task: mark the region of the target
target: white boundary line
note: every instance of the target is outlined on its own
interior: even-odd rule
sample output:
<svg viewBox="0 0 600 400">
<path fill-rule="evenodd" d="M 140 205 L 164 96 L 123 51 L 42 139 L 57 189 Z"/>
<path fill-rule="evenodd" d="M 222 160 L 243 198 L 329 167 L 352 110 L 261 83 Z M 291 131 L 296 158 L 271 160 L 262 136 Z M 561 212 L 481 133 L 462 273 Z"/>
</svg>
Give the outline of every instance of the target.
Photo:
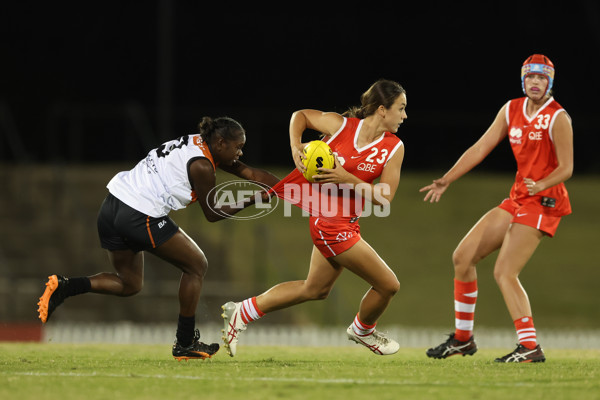
<svg viewBox="0 0 600 400">
<path fill-rule="evenodd" d="M 236 381 L 248 381 L 253 382 L 257 381 L 270 382 L 293 383 L 330 384 L 354 384 L 377 385 L 387 386 L 391 385 L 400 386 L 405 386 L 409 385 L 414 386 L 447 386 L 449 382 L 441 381 L 426 381 L 390 380 L 380 380 L 350 379 L 346 378 L 336 379 L 328 379 L 281 377 L 242 377 L 238 376 L 231 380 Z M 138 379 L 140 378 L 158 380 L 182 380 L 205 381 L 223 381 L 223 377 L 211 377 L 192 375 L 137 374 L 139 373 L 126 374 L 102 373 L 69 373 L 29 372 L 18 372 L 12 373 L 8 371 L 1 371 L 0 375 L 11 376 L 61 377 L 86 378 L 84 377 L 127 378 Z M 536 386 L 536 383 L 528 382 L 512 382 L 498 382 L 483 385 L 476 382 L 471 383 L 472 386 L 478 386 L 487 387 L 491 386 L 498 387 L 513 387 L 517 386 L 524 387 L 528 386 L 531 387 Z"/>
<path fill-rule="evenodd" d="M 62 323 L 55 321 L 45 327 L 42 341 L 57 343 L 110 343 L 133 344 L 173 344 L 175 337 L 176 324 L 134 324 L 129 322 L 113 323 Z M 307 346 L 311 347 L 328 346 L 354 346 L 355 344 L 347 340 L 346 327 L 335 327 L 284 325 L 266 325 L 259 322 L 250 325 L 240 338 L 240 344 L 248 345 Z M 592 330 L 557 330 L 540 328 L 537 333 L 538 340 L 545 349 L 600 349 L 600 329 Z M 385 326 L 379 328 L 390 337 L 397 340 L 402 348 L 428 348 L 443 342 L 452 330 L 448 328 L 424 328 L 400 326 Z M 480 327 L 476 325 L 474 331 L 479 348 L 513 348 L 518 341 L 514 329 L 500 329 Z M 222 324 L 209 323 L 211 324 L 198 324 L 204 342 L 214 342 L 221 343 Z"/>
</svg>

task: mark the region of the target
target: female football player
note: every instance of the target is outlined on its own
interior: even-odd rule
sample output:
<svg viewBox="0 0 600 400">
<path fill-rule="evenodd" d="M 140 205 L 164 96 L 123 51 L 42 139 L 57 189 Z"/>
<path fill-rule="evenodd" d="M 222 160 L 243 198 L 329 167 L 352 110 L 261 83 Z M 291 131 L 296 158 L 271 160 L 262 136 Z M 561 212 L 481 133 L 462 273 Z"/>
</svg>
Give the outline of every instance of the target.
<svg viewBox="0 0 600 400">
<path fill-rule="evenodd" d="M 200 132 L 170 141 L 153 150 L 131 170 L 118 173 L 107 185 L 109 192 L 100 209 L 98 219 L 98 229 L 101 246 L 108 250 L 109 259 L 116 272 L 104 272 L 88 277 L 68 278 L 58 275 L 50 276 L 38 305 L 39 317 L 45 324 L 56 308 L 68 297 L 90 292 L 120 296 L 133 296 L 142 289 L 144 264 L 143 251 L 147 251 L 170 263 L 182 271 L 178 295 L 180 305 L 176 340 L 172 350 L 173 356 L 178 359 L 203 359 L 211 356 L 218 351 L 219 345 L 215 343 L 208 345 L 200 341 L 199 329 L 195 329 L 195 314 L 208 264 L 204 253 L 198 246 L 168 215 L 170 211 L 184 208 L 190 203 L 197 200 L 209 222 L 217 221 L 235 213 L 254 201 L 250 200 L 242 204 L 215 207 L 216 196 L 209 196 L 209 192 L 215 187 L 216 179 L 215 171 L 217 167 L 244 179 L 255 181 L 271 186 L 280 180 L 266 171 L 250 167 L 239 161 L 246 139 L 244 130 L 238 122 L 228 117 L 216 118 L 204 117 L 198 127 Z"/>
<path fill-rule="evenodd" d="M 502 107 L 491 125 L 479 140 L 465 152 L 446 174 L 419 191 L 427 191 L 424 201 L 438 202 L 450 184 L 479 164 L 503 138 L 508 138 L 517 162 L 517 174 L 508 198 L 481 218 L 460 242 L 453 255 L 454 270 L 455 332 L 443 343 L 426 351 L 428 356 L 440 359 L 459 354 L 473 354 L 478 350 L 473 337 L 474 311 L 478 292 L 476 264 L 498 248 L 499 252 L 494 269 L 494 276 L 503 296 L 517 333 L 519 343 L 514 351 L 494 361 L 501 362 L 545 362 L 544 352 L 537 341 L 530 303 L 527 295 L 519 280 L 519 274 L 534 252 L 543 236 L 554 236 L 562 216 L 572 213 L 567 191 L 563 182 L 571 177 L 573 169 L 573 132 L 570 118 L 563 108 L 554 100 L 551 89 L 554 81 L 554 65 L 545 55 L 533 54 L 523 63 L 521 74 L 522 87 L 525 97 L 511 100 Z"/>
<path fill-rule="evenodd" d="M 292 201 L 310 212 L 309 222 L 311 235 L 314 244 L 307 277 L 303 280 L 280 283 L 262 294 L 237 303 L 229 302 L 223 306 L 224 330 L 223 340 L 230 356 L 235 356 L 239 334 L 247 328 L 247 324 L 270 312 L 313 300 L 325 299 L 343 270 L 348 269 L 366 281 L 371 287 L 363 297 L 357 314 L 347 330 L 348 338 L 365 346 L 379 356 L 398 352 L 399 344 L 375 329 L 376 323 L 400 287 L 397 276 L 361 236 L 358 221 L 362 211 L 365 198 L 378 205 L 389 206 L 398 186 L 404 154 L 403 142 L 395 135 L 401 123 L 407 118 L 406 110 L 407 100 L 405 91 L 398 83 L 387 80 L 378 80 L 361 96 L 361 107 L 351 109 L 343 115 L 307 109 L 293 112 L 289 128 L 292 157 L 297 168 L 273 188 L 274 193 L 285 200 Z M 320 174 L 316 176 L 321 184 L 310 185 L 301 172 L 305 172 L 302 137 L 307 128 L 323 133 L 323 139 L 331 148 L 336 156 L 334 169 L 320 168 Z M 327 211 L 336 210 L 335 214 L 321 212 L 320 206 L 307 200 L 315 199 L 310 190 L 315 190 L 327 203 Z M 291 198 L 289 187 L 302 188 L 300 198 Z M 380 181 L 374 185 L 373 181 L 379 177 Z M 321 194 L 319 188 L 326 188 Z"/>
</svg>

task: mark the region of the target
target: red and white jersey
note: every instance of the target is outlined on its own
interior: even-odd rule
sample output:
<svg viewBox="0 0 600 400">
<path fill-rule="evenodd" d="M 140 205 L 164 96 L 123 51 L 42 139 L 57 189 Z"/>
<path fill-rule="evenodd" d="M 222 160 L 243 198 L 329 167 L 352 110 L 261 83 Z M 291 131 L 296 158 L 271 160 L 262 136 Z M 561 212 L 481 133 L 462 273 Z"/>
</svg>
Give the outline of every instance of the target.
<svg viewBox="0 0 600 400">
<path fill-rule="evenodd" d="M 517 163 L 517 174 L 509 197 L 517 202 L 530 198 L 539 198 L 540 203 L 543 197 L 555 198 L 555 206 L 547 210 L 548 214 L 556 216 L 571 214 L 571 208 L 567 190 L 563 182 L 538 193 L 534 196 L 529 196 L 527 188 L 524 182 L 524 178 L 529 178 L 535 181 L 542 179 L 551 173 L 558 165 L 553 139 L 553 127 L 556 119 L 559 114 L 566 111 L 551 97 L 534 115 L 528 116 L 526 111 L 529 98 L 523 97 L 509 101 L 506 110 L 506 118 L 508 125 L 508 135 L 511 147 Z"/>
<path fill-rule="evenodd" d="M 280 197 L 297 205 L 316 217 L 353 219 L 360 216 L 364 205 L 364 199 L 356 194 L 355 190 L 344 184 L 337 185 L 331 184 L 310 184 L 299 171 L 296 169 L 274 186 L 273 191 Z M 399 138 L 391 133 L 385 132 L 374 141 L 362 147 L 358 147 L 358 138 L 364 120 L 356 118 L 344 118 L 343 124 L 337 132 L 325 140 L 339 160 L 345 170 L 351 173 L 369 184 L 381 175 L 388 161 L 403 144 Z M 287 184 L 300 185 L 307 190 L 290 190 L 285 188 Z M 332 216 L 327 212 L 336 209 L 336 215 Z"/>
<path fill-rule="evenodd" d="M 403 144 L 399 138 L 390 132 L 385 132 L 378 138 L 374 141 L 360 148 L 358 146 L 358 138 L 364 120 L 355 118 L 345 118 L 343 123 L 338 132 L 331 136 L 326 142 L 340 161 L 344 169 L 366 182 L 371 183 L 380 176 L 384 168 L 388 161 Z"/>
<path fill-rule="evenodd" d="M 141 160 L 132 170 L 121 172 L 114 176 L 107 186 L 111 194 L 134 209 L 155 218 L 167 215 L 170 211 L 184 208 L 191 202 L 197 200 L 189 179 L 189 165 L 191 161 L 200 158 L 207 158 L 215 168 L 216 166 L 207 145 L 199 134 L 183 136 L 177 139 L 164 143 L 159 147 L 150 151 L 145 159 Z"/>
</svg>

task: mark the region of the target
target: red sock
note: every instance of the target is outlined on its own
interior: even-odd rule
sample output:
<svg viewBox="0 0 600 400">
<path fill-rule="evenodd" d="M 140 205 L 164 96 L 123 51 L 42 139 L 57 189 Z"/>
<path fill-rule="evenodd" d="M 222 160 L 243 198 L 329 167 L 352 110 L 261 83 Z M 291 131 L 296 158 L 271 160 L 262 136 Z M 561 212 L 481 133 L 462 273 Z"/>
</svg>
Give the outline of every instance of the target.
<svg viewBox="0 0 600 400">
<path fill-rule="evenodd" d="M 474 314 L 477 297 L 477 280 L 470 282 L 464 282 L 454 279 L 455 318 L 455 338 L 460 341 L 464 342 L 469 340 L 473 334 L 474 318 Z"/>
<path fill-rule="evenodd" d="M 357 314 L 352 324 L 352 327 L 355 333 L 360 336 L 367 336 L 371 334 L 372 334 L 375 329 L 376 323 L 371 325 L 364 324 L 364 323 L 360 321 L 358 313 Z"/>
<path fill-rule="evenodd" d="M 524 316 L 514 321 L 514 323 L 518 338 L 520 344 L 527 348 L 532 350 L 537 347 L 537 343 L 536 330 L 531 316 Z"/>
<path fill-rule="evenodd" d="M 250 322 L 259 319 L 266 314 L 260 311 L 257 305 L 256 297 L 252 297 L 247 299 L 243 301 L 240 312 L 243 322 L 247 324 Z"/>
</svg>

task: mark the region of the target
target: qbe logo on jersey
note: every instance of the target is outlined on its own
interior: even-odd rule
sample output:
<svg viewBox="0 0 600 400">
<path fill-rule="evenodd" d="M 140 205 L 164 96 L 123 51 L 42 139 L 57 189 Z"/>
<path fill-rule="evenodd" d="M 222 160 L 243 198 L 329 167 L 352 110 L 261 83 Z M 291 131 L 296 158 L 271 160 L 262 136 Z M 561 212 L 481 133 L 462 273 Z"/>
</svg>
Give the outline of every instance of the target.
<svg viewBox="0 0 600 400">
<path fill-rule="evenodd" d="M 230 219 L 247 220 L 259 218 L 269 214 L 276 208 L 279 200 L 277 196 L 273 196 L 273 205 L 267 200 L 263 200 L 260 193 L 265 192 L 272 188 L 267 185 L 259 182 L 243 180 L 235 180 L 222 183 L 216 186 L 208 193 L 207 198 L 215 201 L 208 201 L 209 207 L 217 214 Z M 255 201 L 254 206 L 249 207 L 251 213 L 242 213 L 245 215 L 230 215 L 222 210 L 225 208 L 238 209 L 243 209 L 253 198 Z M 209 206 L 213 203 L 214 207 Z"/>
</svg>

